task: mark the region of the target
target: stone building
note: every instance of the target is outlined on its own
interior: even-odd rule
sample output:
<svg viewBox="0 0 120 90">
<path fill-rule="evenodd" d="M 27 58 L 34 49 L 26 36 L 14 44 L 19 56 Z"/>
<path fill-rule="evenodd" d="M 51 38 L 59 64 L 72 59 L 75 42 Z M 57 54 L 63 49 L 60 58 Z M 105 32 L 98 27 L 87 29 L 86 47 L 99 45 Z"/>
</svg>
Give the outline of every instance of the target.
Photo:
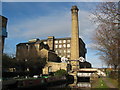
<svg viewBox="0 0 120 90">
<path fill-rule="evenodd" d="M 42 40 L 37 39 L 33 40 L 28 41 L 30 42 L 24 43 L 19 43 L 17 46 L 17 51 L 16 55 L 17 59 L 25 60 L 27 58 L 35 57 L 39 56 L 43 57 L 47 57 L 47 61 L 48 61 L 46 65 L 43 69 L 43 74 L 49 74 L 50 72 L 54 72 L 58 70 L 63 69 L 67 70 L 68 64 L 69 63 L 60 63 L 58 58 L 61 57 L 67 58 L 70 63 L 72 72 L 73 71 L 76 70 L 80 68 L 79 65 L 79 57 L 81 57 L 85 58 L 86 51 L 85 44 L 81 38 L 79 38 L 79 29 L 78 18 L 78 14 L 79 8 L 78 10 L 77 6 L 72 6 L 71 12 L 72 14 L 72 33 L 71 37 L 65 38 L 55 38 L 54 36 L 50 36 L 46 39 Z"/>
<path fill-rule="evenodd" d="M 7 20 L 9 20 L 5 17 L 0 15 L 0 51 L 1 49 L 3 53 L 5 39 L 7 36 L 7 30 L 6 32 L 7 28 Z"/>
<path fill-rule="evenodd" d="M 56 64 L 58 63 L 52 63 L 52 65 L 49 61 L 43 70 L 43 74 L 49 74 L 49 72 L 54 72 L 61 69 L 62 68 L 68 71 L 68 69 L 71 69 L 69 70 L 70 72 L 69 74 L 76 76 L 76 72 L 73 71 L 75 71 L 79 69 L 80 68 L 80 64 L 79 57 L 81 57 L 85 58 L 86 51 L 85 44 L 82 40 L 83 39 L 79 38 L 79 27 L 78 18 L 78 14 L 79 8 L 78 10 L 77 6 L 72 6 L 71 10 L 72 16 L 72 33 L 71 38 L 60 38 L 48 37 L 48 40 L 43 40 L 43 42 L 48 44 L 51 50 L 54 50 L 56 54 L 57 54 L 61 57 L 64 57 L 69 59 L 68 62 L 69 63 L 62 63 Z M 70 68 L 68 68 L 66 67 L 70 66 Z M 75 73 L 71 73 L 71 71 L 74 72 Z"/>
<path fill-rule="evenodd" d="M 31 39 L 29 42 L 23 43 L 19 43 L 17 46 L 17 51 L 16 49 L 17 53 L 17 57 L 19 56 L 18 54 L 23 55 L 21 54 L 26 55 L 23 53 L 26 53 L 30 50 L 28 49 L 32 50 L 32 49 L 29 48 L 35 48 L 37 49 L 33 49 L 34 51 L 35 52 L 41 50 L 42 48 L 46 48 L 44 49 L 48 50 L 52 52 L 54 52 L 60 57 L 64 57 L 70 59 L 71 57 L 71 38 L 55 38 L 54 36 L 50 36 L 50 37 L 47 38 L 49 39 L 40 40 L 36 41 L 34 40 L 38 40 L 36 39 L 35 38 L 32 42 Z M 85 44 L 81 38 L 79 38 L 79 45 L 80 49 L 79 47 L 80 50 L 79 55 L 80 57 L 84 57 L 85 58 L 86 51 Z M 20 52 L 25 51 L 22 53 Z M 34 54 L 37 55 L 37 54 L 38 53 Z M 33 52 L 33 51 L 29 51 L 32 52 Z"/>
<path fill-rule="evenodd" d="M 41 42 L 42 40 L 44 44 L 48 44 L 49 48 L 51 49 L 49 50 L 55 51 L 56 54 L 60 57 L 64 57 L 70 59 L 71 57 L 71 52 L 73 52 L 71 49 L 71 38 L 70 37 L 66 38 L 55 38 L 54 36 L 50 36 L 50 37 L 47 38 L 49 39 L 41 40 Z M 85 59 L 85 55 L 87 51 L 86 52 L 85 44 L 81 38 L 79 38 L 79 48 L 80 46 L 79 51 L 79 57 L 84 57 Z"/>
<path fill-rule="evenodd" d="M 41 40 L 37 39 L 32 39 L 34 40 L 29 40 L 29 42 L 24 43 L 20 43 L 16 45 L 16 56 L 17 60 L 29 60 L 34 59 L 35 60 L 39 58 L 39 57 L 44 58 L 48 59 L 47 60 L 47 61 L 51 61 L 58 62 L 61 60 L 59 58 L 56 53 L 55 55 L 55 52 L 54 52 L 50 50 L 49 51 L 49 46 L 48 45 L 43 43 Z"/>
<path fill-rule="evenodd" d="M 53 72 L 56 72 L 58 70 L 63 69 L 67 71 L 67 63 L 63 63 L 55 62 L 48 62 L 43 69 L 43 74 L 49 74 Z"/>
</svg>

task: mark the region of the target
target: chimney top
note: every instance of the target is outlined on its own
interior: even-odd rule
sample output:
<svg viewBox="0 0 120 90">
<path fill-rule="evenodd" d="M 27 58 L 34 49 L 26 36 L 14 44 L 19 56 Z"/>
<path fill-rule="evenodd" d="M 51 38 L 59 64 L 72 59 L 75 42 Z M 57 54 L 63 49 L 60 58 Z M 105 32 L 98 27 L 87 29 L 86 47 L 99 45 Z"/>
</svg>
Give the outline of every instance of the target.
<svg viewBox="0 0 120 90">
<path fill-rule="evenodd" d="M 79 10 L 75 4 L 74 6 L 72 6 L 71 10 Z"/>
</svg>

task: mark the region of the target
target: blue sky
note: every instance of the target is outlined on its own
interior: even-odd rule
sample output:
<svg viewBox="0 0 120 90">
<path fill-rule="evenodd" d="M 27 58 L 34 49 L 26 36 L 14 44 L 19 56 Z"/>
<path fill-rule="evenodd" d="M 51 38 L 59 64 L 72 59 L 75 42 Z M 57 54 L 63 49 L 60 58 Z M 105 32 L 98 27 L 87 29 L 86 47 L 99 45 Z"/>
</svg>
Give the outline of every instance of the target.
<svg viewBox="0 0 120 90">
<path fill-rule="evenodd" d="M 55 36 L 56 38 L 63 37 L 70 37 L 71 35 L 71 12 L 70 10 L 73 5 L 77 5 L 79 9 L 79 36 L 83 39 L 86 44 L 87 50 L 87 56 L 86 54 L 87 61 L 91 62 L 94 68 L 95 67 L 102 67 L 102 64 L 100 60 L 99 61 L 99 56 L 96 56 L 96 51 L 91 48 L 93 45 L 93 43 L 91 39 L 94 33 L 95 29 L 97 25 L 91 21 L 92 16 L 91 12 L 95 7 L 98 3 L 92 2 L 75 2 L 77 3 L 69 2 L 25 2 L 3 2 L 2 5 L 2 15 L 8 18 L 8 27 L 7 25 L 8 37 L 6 38 L 5 45 L 5 53 L 14 54 L 15 54 L 16 50 L 16 45 L 19 43 L 25 42 L 31 39 L 36 38 L 43 39 L 47 39 L 48 36 Z"/>
</svg>

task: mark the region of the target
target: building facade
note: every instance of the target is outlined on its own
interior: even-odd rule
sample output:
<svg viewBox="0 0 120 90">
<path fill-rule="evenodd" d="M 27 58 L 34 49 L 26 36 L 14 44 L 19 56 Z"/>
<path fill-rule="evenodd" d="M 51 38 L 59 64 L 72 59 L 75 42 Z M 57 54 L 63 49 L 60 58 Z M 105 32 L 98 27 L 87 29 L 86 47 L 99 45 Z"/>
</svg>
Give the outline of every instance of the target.
<svg viewBox="0 0 120 90">
<path fill-rule="evenodd" d="M 43 42 L 38 39 L 32 39 L 34 40 L 29 40 L 29 42 L 24 43 L 20 43 L 16 45 L 16 56 L 17 60 L 25 60 L 23 61 L 28 60 L 36 60 L 40 58 L 45 58 L 48 60 L 46 61 L 50 61 L 59 62 L 60 60 L 56 53 L 51 50 L 49 50 L 49 46 L 48 45 L 43 43 Z"/>
<path fill-rule="evenodd" d="M 20 43 L 15 46 L 17 46 L 16 49 L 16 57 L 20 59 L 24 59 L 28 57 L 31 58 L 28 56 L 32 56 L 37 57 L 39 55 L 43 56 L 43 52 L 42 54 L 40 54 L 40 50 L 41 52 L 43 48 L 49 51 L 49 52 L 57 54 L 59 57 L 64 57 L 70 59 L 71 57 L 71 38 L 55 38 L 54 36 L 50 36 L 49 38 L 48 36 L 48 39 L 41 40 L 37 39 L 29 40 L 28 42 L 24 43 Z M 80 48 L 79 56 L 86 58 L 85 57 L 86 52 L 85 43 L 81 40 L 83 39 L 79 38 L 79 48 L 80 46 L 79 50 Z M 34 52 L 35 53 L 30 53 L 30 52 Z M 31 54 L 33 55 L 30 55 Z"/>
<path fill-rule="evenodd" d="M 58 70 L 63 69 L 67 71 L 67 63 L 62 63 L 52 62 L 48 62 L 43 69 L 43 74 L 49 74 L 53 72 L 56 72 Z"/>
<path fill-rule="evenodd" d="M 7 30 L 6 32 L 7 28 L 7 20 L 9 20 L 5 17 L 0 15 L 0 51 L 1 49 L 3 54 L 4 45 L 5 39 L 7 36 Z"/>
<path fill-rule="evenodd" d="M 79 27 L 78 18 L 78 14 L 79 8 L 78 10 L 77 6 L 72 6 L 71 10 L 72 16 L 72 33 L 71 37 L 63 38 L 55 38 L 54 36 L 50 36 L 46 39 L 42 40 L 37 39 L 33 40 L 29 40 L 29 42 L 17 44 L 17 48 L 16 52 L 17 51 L 16 55 L 17 59 L 21 59 L 30 58 L 39 56 L 43 57 L 47 57 L 48 62 L 47 63 L 43 69 L 43 74 L 47 74 L 51 72 L 54 72 L 61 69 L 64 69 L 68 71 L 67 69 L 71 70 L 72 71 L 78 70 L 80 68 L 79 65 L 79 58 L 81 57 L 85 58 L 85 56 L 87 52 L 85 45 L 85 44 L 81 38 L 79 38 Z M 57 56 L 67 58 L 67 63 L 58 63 L 59 60 Z M 69 66 L 70 66 L 70 68 L 66 68 Z M 76 75 L 75 72 L 74 75 Z M 69 63 L 70 61 L 70 65 Z"/>
<path fill-rule="evenodd" d="M 40 41 L 43 41 L 44 44 L 48 44 L 48 45 L 50 49 L 51 50 L 55 51 L 56 54 L 60 57 L 64 57 L 70 59 L 71 59 L 71 52 L 74 52 L 72 51 L 71 50 L 71 38 L 56 38 L 53 36 L 52 35 L 50 40 L 48 36 L 48 39 L 42 40 Z M 80 46 L 79 51 L 79 57 L 84 57 L 85 59 L 85 55 L 87 51 L 86 52 L 85 44 L 81 38 L 79 38 L 79 48 Z"/>
</svg>

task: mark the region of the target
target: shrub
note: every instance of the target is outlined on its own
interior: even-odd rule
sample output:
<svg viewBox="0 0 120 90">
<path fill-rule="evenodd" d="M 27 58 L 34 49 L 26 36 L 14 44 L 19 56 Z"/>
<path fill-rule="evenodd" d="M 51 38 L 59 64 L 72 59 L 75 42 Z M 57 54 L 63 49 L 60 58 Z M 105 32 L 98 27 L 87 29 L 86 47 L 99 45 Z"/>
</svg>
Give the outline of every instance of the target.
<svg viewBox="0 0 120 90">
<path fill-rule="evenodd" d="M 68 74 L 66 70 L 62 69 L 59 70 L 58 69 L 55 73 L 55 76 L 67 76 Z"/>
</svg>

